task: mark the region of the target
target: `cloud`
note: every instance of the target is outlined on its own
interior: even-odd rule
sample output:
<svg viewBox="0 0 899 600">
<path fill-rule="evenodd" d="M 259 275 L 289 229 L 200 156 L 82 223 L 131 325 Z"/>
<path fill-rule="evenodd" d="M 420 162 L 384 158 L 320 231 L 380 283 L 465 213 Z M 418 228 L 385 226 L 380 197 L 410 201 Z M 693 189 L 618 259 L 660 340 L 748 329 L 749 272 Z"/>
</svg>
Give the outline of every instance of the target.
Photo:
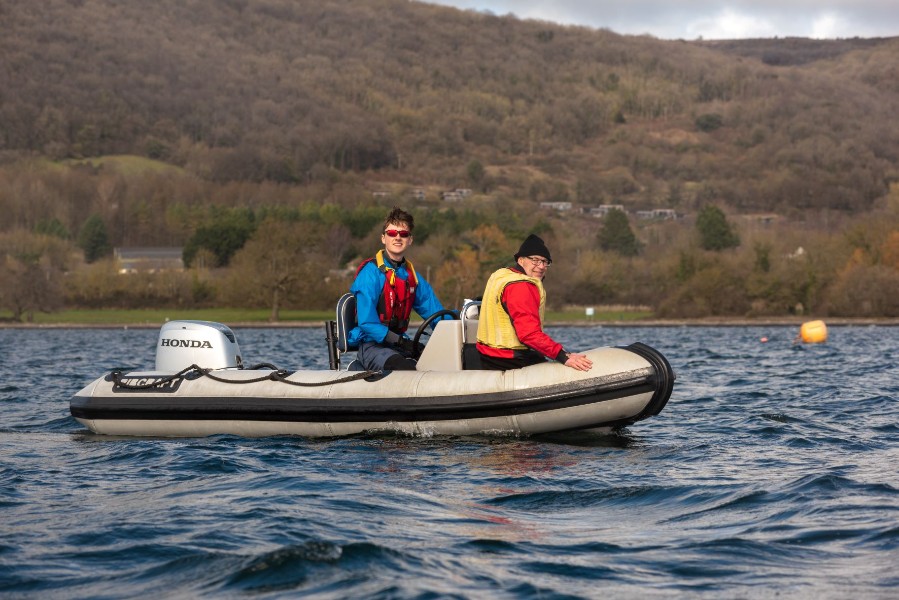
<svg viewBox="0 0 899 600">
<path fill-rule="evenodd" d="M 709 18 L 701 18 L 686 25 L 687 38 L 722 39 L 740 39 L 766 37 L 774 37 L 776 28 L 772 22 L 759 16 L 737 12 L 727 9 Z"/>
<path fill-rule="evenodd" d="M 840 37 L 837 32 L 839 31 L 841 19 L 839 14 L 826 12 L 815 19 L 812 26 L 812 33 L 811 37 L 818 38 L 827 38 Z"/>
<path fill-rule="evenodd" d="M 608 29 L 621 34 L 648 34 L 664 39 L 735 39 L 759 37 L 800 37 L 823 38 L 878 37 L 899 37 L 899 8 L 894 0 L 728 0 L 723 3 L 717 0 L 615 0 L 556 0 L 552 3 L 540 0 L 429 0 L 433 3 L 481 11 L 488 11 L 498 15 L 513 14 L 520 18 L 540 20 Z"/>
</svg>

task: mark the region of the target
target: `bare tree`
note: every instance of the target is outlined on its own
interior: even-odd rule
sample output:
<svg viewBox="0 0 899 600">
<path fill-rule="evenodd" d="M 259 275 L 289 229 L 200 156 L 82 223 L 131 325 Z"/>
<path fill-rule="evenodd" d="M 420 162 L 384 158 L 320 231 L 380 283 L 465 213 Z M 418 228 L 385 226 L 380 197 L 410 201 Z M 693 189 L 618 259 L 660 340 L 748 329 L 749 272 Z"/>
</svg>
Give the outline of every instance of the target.
<svg viewBox="0 0 899 600">
<path fill-rule="evenodd" d="M 20 231 L 0 236 L 0 307 L 10 311 L 14 321 L 21 321 L 24 316 L 29 322 L 33 321 L 35 311 L 50 312 L 61 307 L 61 275 L 66 265 L 68 253 L 66 249 L 71 248 L 70 244 L 53 236 L 39 235 Z"/>
<path fill-rule="evenodd" d="M 314 223 L 267 220 L 260 224 L 254 235 L 234 257 L 230 266 L 225 298 L 234 304 L 248 306 L 270 306 L 270 321 L 279 321 L 281 308 L 293 305 L 308 306 L 326 304 L 336 301 L 336 297 L 323 297 L 322 291 L 329 290 L 324 296 L 333 296 L 328 285 L 329 269 L 335 267 L 340 257 L 340 243 L 333 247 L 330 242 L 346 238 L 341 227 L 327 229 Z"/>
</svg>

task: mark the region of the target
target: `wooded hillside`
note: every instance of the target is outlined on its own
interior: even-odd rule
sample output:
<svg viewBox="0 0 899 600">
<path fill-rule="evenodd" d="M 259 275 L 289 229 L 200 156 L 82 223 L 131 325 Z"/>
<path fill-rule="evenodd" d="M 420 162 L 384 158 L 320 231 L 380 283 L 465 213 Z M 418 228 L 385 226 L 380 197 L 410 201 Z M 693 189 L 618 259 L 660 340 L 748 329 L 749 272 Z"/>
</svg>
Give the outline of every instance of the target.
<svg viewBox="0 0 899 600">
<path fill-rule="evenodd" d="M 899 172 L 899 39 L 811 41 L 807 40 L 668 41 L 452 9 L 403 0 L 157 0 L 148 3 L 107 0 L 4 0 L 0 5 L 0 201 L 5 248 L 21 248 L 9 239 L 22 232 L 51 233 L 74 241 L 94 214 L 103 222 L 110 246 L 188 246 L 200 230 L 230 209 L 250 210 L 255 224 L 269 216 L 345 227 L 347 241 L 334 262 L 367 253 L 375 221 L 368 212 L 397 202 L 429 213 L 431 222 L 498 224 L 503 253 L 528 231 L 544 231 L 571 258 L 609 250 L 595 243 L 602 220 L 574 216 L 578 210 L 614 203 L 629 212 L 658 208 L 695 216 L 705 205 L 721 206 L 731 218 L 764 212 L 778 223 L 752 251 L 756 232 L 744 232 L 742 249 L 756 255 L 739 259 L 751 266 L 761 252 L 779 256 L 794 251 L 811 232 L 824 237 L 811 243 L 841 248 L 837 263 L 864 247 L 869 266 L 883 266 L 896 216 L 894 185 Z M 603 288 L 577 266 L 563 281 L 582 286 L 565 301 L 629 301 L 652 304 L 663 278 L 669 292 L 678 286 L 672 271 L 652 275 L 660 260 L 688 250 L 689 226 L 631 221 L 640 243 L 646 289 Z M 761 312 L 825 305 L 823 288 L 839 278 L 836 263 L 813 283 L 822 296 L 781 299 Z M 451 206 L 470 216 L 440 221 L 447 207 L 439 192 L 459 188 L 472 189 L 472 197 Z M 539 202 L 572 202 L 572 213 L 539 212 Z M 458 259 L 460 250 L 445 242 L 432 262 Z M 680 284 L 702 265 L 681 255 Z M 847 240 L 846 232 L 876 222 L 878 231 Z M 486 271 L 499 259 L 479 253 L 473 264 Z M 470 283 L 456 284 L 454 296 L 479 286 L 477 272 Z M 748 312 L 753 298 L 737 306 L 715 310 Z M 708 311 L 701 302 L 687 312 Z"/>
<path fill-rule="evenodd" d="M 418 184 L 468 185 L 467 165 L 476 158 L 494 177 L 484 185 L 507 185 L 524 198 L 544 178 L 565 187 L 537 186 L 536 199 L 568 198 L 588 203 L 614 199 L 630 206 L 669 206 L 677 185 L 694 193 L 675 195 L 678 202 L 712 198 L 740 210 L 869 209 L 885 192 L 899 161 L 899 39 L 858 44 L 818 42 L 819 53 L 828 58 L 785 69 L 728 53 L 724 44 L 677 42 L 479 14 L 401 0 L 326 0 L 314 3 L 289 0 L 160 0 L 146 3 L 105 0 L 7 0 L 0 5 L 0 105 L 0 143 L 7 157 L 31 152 L 57 159 L 129 153 L 164 160 L 211 181 L 272 181 L 298 183 L 327 176 L 328 169 L 382 172 L 383 178 Z M 762 54 L 805 54 L 806 48 L 788 39 L 765 44 Z"/>
</svg>

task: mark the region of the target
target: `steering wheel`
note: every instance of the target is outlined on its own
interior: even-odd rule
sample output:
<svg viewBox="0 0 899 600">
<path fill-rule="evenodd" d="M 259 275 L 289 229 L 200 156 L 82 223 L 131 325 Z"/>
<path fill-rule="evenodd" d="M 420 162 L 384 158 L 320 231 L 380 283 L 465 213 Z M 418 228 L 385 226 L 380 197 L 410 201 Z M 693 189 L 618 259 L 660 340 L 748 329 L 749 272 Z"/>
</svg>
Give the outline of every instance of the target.
<svg viewBox="0 0 899 600">
<path fill-rule="evenodd" d="M 427 330 L 430 324 L 436 320 L 446 316 L 451 316 L 453 320 L 461 320 L 457 311 L 449 309 L 443 309 L 432 314 L 420 324 L 412 339 L 413 349 L 413 358 L 418 359 L 423 351 L 423 347 L 420 340 L 423 335 L 430 335 L 430 331 Z"/>
</svg>

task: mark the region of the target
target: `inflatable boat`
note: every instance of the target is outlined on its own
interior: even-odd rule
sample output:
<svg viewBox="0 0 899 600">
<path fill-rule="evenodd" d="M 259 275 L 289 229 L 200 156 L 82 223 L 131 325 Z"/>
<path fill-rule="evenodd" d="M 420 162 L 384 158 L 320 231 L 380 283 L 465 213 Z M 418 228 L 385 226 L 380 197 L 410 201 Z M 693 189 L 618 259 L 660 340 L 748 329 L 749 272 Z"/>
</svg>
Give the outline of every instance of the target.
<svg viewBox="0 0 899 600">
<path fill-rule="evenodd" d="M 156 363 L 154 371 L 110 372 L 93 381 L 71 398 L 70 411 L 75 419 L 96 434 L 135 436 L 202 436 L 225 434 L 244 436 L 298 435 L 319 437 L 375 433 L 398 433 L 419 436 L 448 435 L 522 435 L 622 427 L 658 414 L 668 402 L 676 378 L 670 364 L 657 350 L 638 342 L 625 347 L 601 347 L 586 352 L 595 366 L 585 373 L 551 362 L 503 372 L 477 369 L 475 345 L 477 306 L 465 306 L 461 312 L 445 311 L 420 324 L 413 341 L 420 352 L 416 371 L 361 371 L 354 362 L 342 368 L 341 357 L 354 350 L 345 343 L 345 334 L 353 315 L 351 296 L 338 305 L 337 320 L 325 323 L 331 369 L 289 371 L 267 364 L 244 366 L 235 333 L 224 324 L 202 321 L 172 321 L 161 327 L 156 348 Z M 430 337 L 426 345 L 420 344 L 423 335 Z"/>
</svg>

